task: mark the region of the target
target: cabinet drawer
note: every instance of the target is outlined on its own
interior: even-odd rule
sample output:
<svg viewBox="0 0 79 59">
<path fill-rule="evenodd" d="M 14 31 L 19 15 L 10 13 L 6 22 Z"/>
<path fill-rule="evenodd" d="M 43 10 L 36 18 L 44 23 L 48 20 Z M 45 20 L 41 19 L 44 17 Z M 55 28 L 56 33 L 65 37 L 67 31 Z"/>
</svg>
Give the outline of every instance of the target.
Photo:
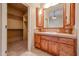
<svg viewBox="0 0 79 59">
<path fill-rule="evenodd" d="M 41 49 L 45 51 L 48 51 L 48 41 L 43 39 L 41 41 Z"/>
<path fill-rule="evenodd" d="M 59 55 L 64 56 L 74 56 L 75 55 L 74 48 L 73 46 L 68 45 L 64 44 L 60 44 L 59 53 Z"/>
<path fill-rule="evenodd" d="M 40 35 L 36 34 L 35 37 L 35 42 L 40 43 Z"/>
<path fill-rule="evenodd" d="M 40 43 L 35 43 L 35 47 L 38 48 L 40 48 Z"/>
<path fill-rule="evenodd" d="M 57 37 L 51 36 L 42 36 L 42 38 L 46 39 L 46 40 L 58 42 L 59 41 Z"/>
<path fill-rule="evenodd" d="M 69 44 L 70 45 L 74 45 L 75 44 L 75 40 L 74 42 L 75 39 L 71 39 L 65 38 L 58 38 L 60 39 L 59 42 L 62 43 Z"/>
</svg>

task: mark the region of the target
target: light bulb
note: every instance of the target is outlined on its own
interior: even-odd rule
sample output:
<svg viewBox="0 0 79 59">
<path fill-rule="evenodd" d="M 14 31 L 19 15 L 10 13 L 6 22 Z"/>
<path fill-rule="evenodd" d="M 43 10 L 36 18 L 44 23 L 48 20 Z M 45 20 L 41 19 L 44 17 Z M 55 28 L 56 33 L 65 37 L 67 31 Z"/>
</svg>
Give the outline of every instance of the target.
<svg viewBox="0 0 79 59">
<path fill-rule="evenodd" d="M 53 16 L 52 19 L 56 19 L 56 16 Z"/>
<path fill-rule="evenodd" d="M 48 7 L 53 6 L 59 3 L 48 3 L 44 5 L 44 8 L 50 8 Z"/>
</svg>

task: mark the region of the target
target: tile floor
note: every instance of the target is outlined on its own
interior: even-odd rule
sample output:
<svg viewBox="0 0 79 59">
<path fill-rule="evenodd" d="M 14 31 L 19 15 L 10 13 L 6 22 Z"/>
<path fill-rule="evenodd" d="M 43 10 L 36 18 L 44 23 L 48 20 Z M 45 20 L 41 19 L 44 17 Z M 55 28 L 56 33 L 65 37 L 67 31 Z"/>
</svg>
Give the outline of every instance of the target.
<svg viewBox="0 0 79 59">
<path fill-rule="evenodd" d="M 8 51 L 7 55 L 10 56 L 16 56 L 21 54 L 25 52 L 26 51 L 26 47 L 25 49 L 24 44 L 22 40 L 21 41 L 11 42 L 13 43 L 8 43 Z"/>
<path fill-rule="evenodd" d="M 18 41 L 17 43 L 17 41 L 14 43 L 9 43 L 8 46 L 8 51 L 7 55 L 10 56 L 51 56 L 51 55 L 38 49 L 34 48 L 33 47 L 32 51 L 28 51 L 25 47 L 24 48 L 23 41 Z"/>
<path fill-rule="evenodd" d="M 38 49 L 34 48 L 33 47 L 32 51 L 27 51 L 24 53 L 19 56 L 51 56 L 51 55 Z"/>
</svg>

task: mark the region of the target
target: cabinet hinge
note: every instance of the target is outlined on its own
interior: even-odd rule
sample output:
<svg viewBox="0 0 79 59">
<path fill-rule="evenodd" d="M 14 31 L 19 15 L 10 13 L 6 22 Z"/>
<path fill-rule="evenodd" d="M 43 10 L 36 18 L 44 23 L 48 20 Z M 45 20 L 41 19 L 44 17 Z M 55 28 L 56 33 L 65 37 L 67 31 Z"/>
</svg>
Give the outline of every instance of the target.
<svg viewBox="0 0 79 59">
<path fill-rule="evenodd" d="M 7 53 L 7 50 L 4 52 Z"/>
<path fill-rule="evenodd" d="M 5 25 L 5 28 L 7 28 L 7 25 Z"/>
</svg>

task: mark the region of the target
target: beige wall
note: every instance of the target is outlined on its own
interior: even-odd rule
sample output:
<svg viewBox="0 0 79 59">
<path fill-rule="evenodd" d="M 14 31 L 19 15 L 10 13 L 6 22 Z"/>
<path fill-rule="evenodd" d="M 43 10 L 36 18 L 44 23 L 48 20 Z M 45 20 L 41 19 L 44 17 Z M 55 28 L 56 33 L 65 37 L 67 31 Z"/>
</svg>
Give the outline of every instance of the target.
<svg viewBox="0 0 79 59">
<path fill-rule="evenodd" d="M 66 6 L 66 12 L 67 20 L 67 24 L 71 23 L 70 22 L 70 3 L 67 3 Z"/>
<path fill-rule="evenodd" d="M 2 4 L 0 2 L 0 57 L 2 54 L 1 53 L 3 52 L 1 51 L 2 49 L 1 50 L 2 46 Z"/>
<path fill-rule="evenodd" d="M 39 4 L 34 4 L 30 3 L 32 4 L 28 3 L 30 4 L 24 4 L 24 5 L 29 7 L 28 10 L 28 49 L 29 51 L 33 49 L 32 48 L 34 47 L 34 31 L 36 28 L 36 7 L 40 7 Z"/>
<path fill-rule="evenodd" d="M 75 16 L 76 24 L 75 22 L 76 26 L 75 27 L 77 31 L 77 54 L 79 57 L 79 3 L 76 3 L 76 7 Z"/>
<path fill-rule="evenodd" d="M 6 47 L 7 43 L 7 39 L 6 41 L 7 35 L 6 36 L 7 32 L 5 26 L 7 23 L 7 15 L 6 10 L 7 12 L 6 8 L 7 10 L 6 4 L 3 3 L 2 5 L 0 2 L 0 55 L 6 55 L 5 50 L 6 52 L 7 46 Z"/>
<path fill-rule="evenodd" d="M 7 28 L 5 27 L 7 24 L 7 4 L 6 3 L 2 3 L 2 55 L 8 55 L 4 52 L 7 51 Z"/>
</svg>

